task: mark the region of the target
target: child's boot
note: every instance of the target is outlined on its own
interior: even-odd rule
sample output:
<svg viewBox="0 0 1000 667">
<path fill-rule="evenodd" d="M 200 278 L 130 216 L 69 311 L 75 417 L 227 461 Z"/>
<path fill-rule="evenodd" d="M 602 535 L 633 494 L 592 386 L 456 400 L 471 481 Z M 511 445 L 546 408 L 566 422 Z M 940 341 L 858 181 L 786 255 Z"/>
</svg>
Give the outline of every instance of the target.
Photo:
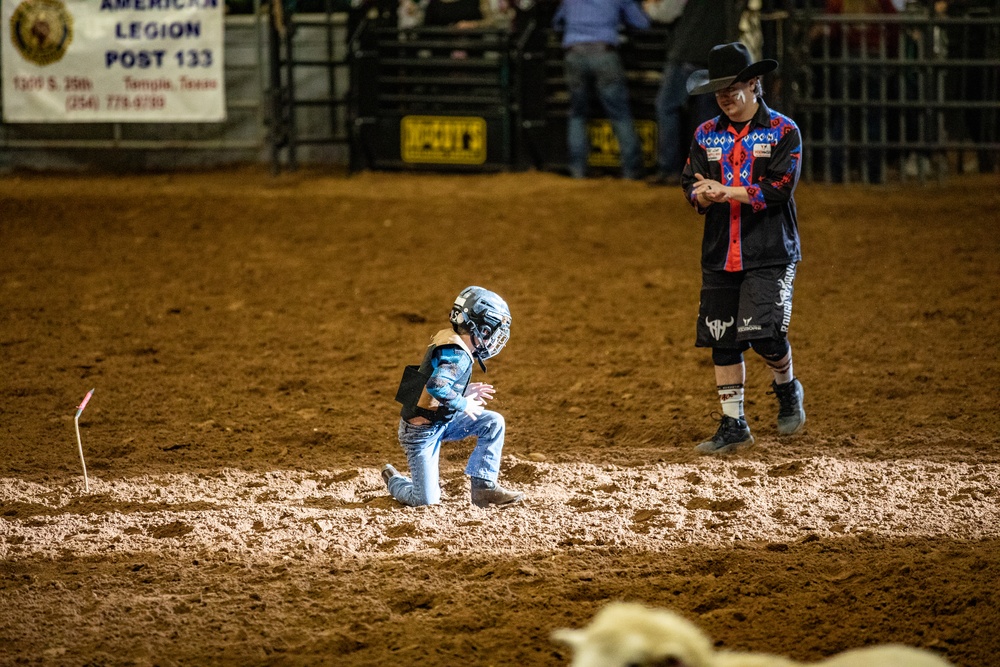
<svg viewBox="0 0 1000 667">
<path fill-rule="evenodd" d="M 497 483 L 482 478 L 475 477 L 471 478 L 471 502 L 479 508 L 485 508 L 491 505 L 504 506 L 520 502 L 525 498 L 523 493 L 506 489 Z"/>
<path fill-rule="evenodd" d="M 396 468 L 390 464 L 385 464 L 381 471 L 381 476 L 388 489 L 390 480 L 394 477 L 400 475 Z"/>
</svg>

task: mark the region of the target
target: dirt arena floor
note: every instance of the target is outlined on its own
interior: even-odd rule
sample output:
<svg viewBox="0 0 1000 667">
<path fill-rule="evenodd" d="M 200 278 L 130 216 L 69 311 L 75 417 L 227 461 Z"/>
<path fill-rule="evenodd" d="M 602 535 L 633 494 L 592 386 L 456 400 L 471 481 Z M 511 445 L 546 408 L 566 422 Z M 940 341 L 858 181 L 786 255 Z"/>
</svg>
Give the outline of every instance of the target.
<svg viewBox="0 0 1000 667">
<path fill-rule="evenodd" d="M 956 178 L 943 185 L 874 188 L 801 185 L 798 194 L 805 259 L 799 268 L 791 337 L 809 419 L 803 436 L 778 438 L 769 374 L 759 358 L 749 357 L 747 411 L 758 444 L 744 454 L 719 460 L 695 456 L 692 447 L 714 431 L 718 405 L 709 353 L 692 346 L 699 285 L 700 220 L 677 191 L 607 178 L 578 182 L 550 174 L 455 176 L 305 172 L 275 177 L 256 169 L 139 176 L 5 175 L 0 189 L 0 665 L 568 665 L 571 653 L 550 639 L 553 629 L 582 626 L 611 599 L 673 609 L 699 624 L 723 648 L 775 652 L 808 662 L 863 644 L 898 642 L 926 648 L 963 667 L 1000 665 L 1000 309 L 1000 192 L 994 176 Z M 399 406 L 392 401 L 403 365 L 416 362 L 462 286 L 481 284 L 504 294 L 513 310 L 512 340 L 487 374 L 509 426 L 502 480 L 529 495 L 524 505 L 498 511 L 471 507 L 463 468 L 471 443 L 446 444 L 442 461 L 444 500 L 438 507 L 406 509 L 388 497 L 377 471 L 385 461 L 406 468 L 395 434 Z M 86 493 L 74 427 L 76 407 L 89 389 L 97 389 L 79 422 L 91 489 Z"/>
</svg>

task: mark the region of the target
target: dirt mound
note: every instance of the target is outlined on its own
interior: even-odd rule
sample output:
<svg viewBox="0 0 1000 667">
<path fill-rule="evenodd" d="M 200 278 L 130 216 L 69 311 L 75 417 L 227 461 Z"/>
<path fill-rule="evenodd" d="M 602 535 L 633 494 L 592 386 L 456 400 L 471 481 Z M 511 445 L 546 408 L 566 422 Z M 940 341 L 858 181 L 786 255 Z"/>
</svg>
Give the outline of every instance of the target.
<svg viewBox="0 0 1000 667">
<path fill-rule="evenodd" d="M 635 600 L 680 611 L 727 648 L 768 651 L 810 661 L 851 647 L 893 641 L 929 648 L 963 667 L 992 667 L 1000 650 L 997 580 L 1000 576 L 1000 410 L 989 404 L 1000 362 L 982 334 L 1000 330 L 995 278 L 1000 275 L 1000 238 L 981 215 L 1000 206 L 1000 190 L 985 178 L 963 192 L 949 187 L 863 188 L 801 186 L 798 195 L 805 259 L 799 268 L 791 336 L 809 418 L 803 436 L 778 438 L 768 370 L 749 358 L 746 412 L 758 444 L 736 458 L 698 459 L 691 446 L 711 433 L 717 404 L 710 355 L 692 347 L 701 224 L 677 191 L 606 179 L 577 182 L 547 174 L 472 176 L 362 174 L 348 178 L 306 172 L 274 178 L 257 170 L 134 177 L 9 177 L 0 182 L 4 205 L 0 225 L 0 358 L 0 664 L 561 665 L 569 655 L 549 638 L 553 628 L 583 626 L 607 600 Z M 525 503 L 496 512 L 471 506 L 463 470 L 471 443 L 450 443 L 442 449 L 442 504 L 405 509 L 388 497 L 377 471 L 385 461 L 406 468 L 395 437 L 399 372 L 416 359 L 466 284 L 484 284 L 504 295 L 513 310 L 512 340 L 487 375 L 509 427 L 501 480 L 528 495 Z M 73 427 L 74 407 L 92 386 L 97 389 L 80 422 L 92 493 L 85 494 Z"/>
</svg>

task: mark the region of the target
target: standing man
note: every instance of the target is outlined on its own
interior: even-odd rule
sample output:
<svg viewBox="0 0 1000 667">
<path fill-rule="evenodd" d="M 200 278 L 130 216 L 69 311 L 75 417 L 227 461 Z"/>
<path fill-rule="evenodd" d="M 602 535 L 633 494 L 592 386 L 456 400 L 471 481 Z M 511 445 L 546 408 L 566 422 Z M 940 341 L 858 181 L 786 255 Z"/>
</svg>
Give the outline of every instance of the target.
<svg viewBox="0 0 1000 667">
<path fill-rule="evenodd" d="M 553 28 L 563 32 L 562 45 L 565 51 L 565 72 L 570 101 L 567 135 L 570 175 L 575 178 L 585 178 L 591 142 L 587 130 L 591 89 L 595 89 L 611 123 L 620 148 L 622 177 L 628 179 L 641 179 L 643 170 L 641 146 L 633 122 L 625 71 L 618 51 L 620 25 L 641 30 L 649 28 L 649 19 L 635 0 L 563 0 L 553 19 Z"/>
<path fill-rule="evenodd" d="M 777 68 L 776 60 L 753 61 L 747 47 L 737 42 L 714 47 L 708 55 L 708 69 L 693 72 L 686 85 L 692 95 L 713 93 L 723 113 L 701 125 L 696 131 L 681 181 L 690 203 L 705 217 L 702 250 L 702 285 L 695 346 L 711 348 L 723 416 L 715 436 L 695 447 L 702 454 L 724 454 L 752 445 L 754 441 L 744 415 L 745 351 L 751 348 L 763 358 L 774 374 L 772 389 L 778 401 L 777 432 L 782 435 L 798 434 L 805 422 L 802 385 L 794 376 L 791 349 L 787 337 L 790 322 L 795 271 L 801 257 L 794 192 L 800 173 L 801 139 L 799 129 L 791 119 L 767 107 L 762 100 L 763 91 L 760 76 Z"/>
<path fill-rule="evenodd" d="M 649 185 L 678 185 L 685 158 L 683 154 L 691 139 L 690 127 L 696 127 L 717 114 L 719 110 L 712 96 L 698 96 L 691 99 L 691 125 L 682 126 L 683 111 L 689 100 L 686 81 L 693 72 L 706 67 L 708 53 L 714 45 L 735 41 L 739 34 L 739 22 L 746 2 L 737 0 L 647 0 L 646 8 L 651 16 L 675 17 L 677 24 L 671 38 L 671 43 L 655 103 L 658 128 L 657 170 Z M 682 5 L 682 13 L 676 19 L 677 6 Z"/>
</svg>

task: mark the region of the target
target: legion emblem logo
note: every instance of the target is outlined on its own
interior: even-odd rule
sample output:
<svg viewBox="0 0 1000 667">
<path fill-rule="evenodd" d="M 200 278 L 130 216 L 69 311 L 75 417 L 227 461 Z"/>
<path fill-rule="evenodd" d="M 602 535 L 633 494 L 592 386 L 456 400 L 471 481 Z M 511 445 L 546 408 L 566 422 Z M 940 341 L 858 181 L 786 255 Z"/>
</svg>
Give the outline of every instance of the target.
<svg viewBox="0 0 1000 667">
<path fill-rule="evenodd" d="M 61 0 L 25 0 L 15 10 L 10 18 L 11 39 L 13 44 L 27 61 L 42 66 L 57 62 L 64 56 L 73 36 L 73 18 Z"/>
</svg>

